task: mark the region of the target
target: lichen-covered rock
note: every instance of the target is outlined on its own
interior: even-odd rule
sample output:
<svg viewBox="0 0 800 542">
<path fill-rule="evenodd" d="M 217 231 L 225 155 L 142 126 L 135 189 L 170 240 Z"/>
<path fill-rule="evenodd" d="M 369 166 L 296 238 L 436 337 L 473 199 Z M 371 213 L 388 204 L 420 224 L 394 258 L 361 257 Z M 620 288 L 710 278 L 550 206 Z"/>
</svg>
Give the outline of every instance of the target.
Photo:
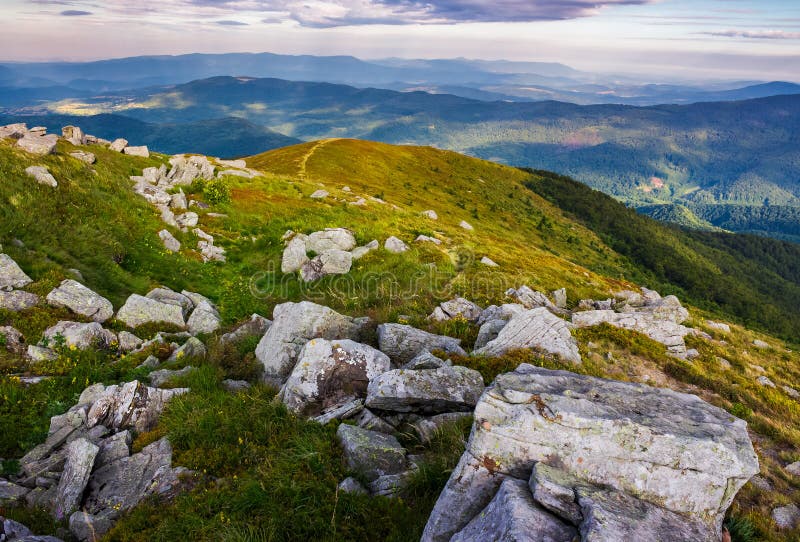
<svg viewBox="0 0 800 542">
<path fill-rule="evenodd" d="M 478 351 L 484 347 L 490 342 L 497 338 L 503 328 L 507 325 L 508 321 L 500 319 L 487 320 L 482 324 L 475 342 L 474 350 Z"/>
<path fill-rule="evenodd" d="M 30 490 L 27 488 L 13 483 L 3 479 L 0 479 L 0 506 L 12 506 L 20 502 Z"/>
<path fill-rule="evenodd" d="M 294 368 L 299 352 L 308 341 L 318 338 L 331 340 L 350 339 L 357 340 L 362 326 L 357 320 L 340 314 L 327 307 L 308 302 L 290 303 L 276 305 L 273 314 L 273 324 L 262 338 L 255 351 L 256 357 L 264 365 L 265 376 L 268 380 L 282 384 Z"/>
<path fill-rule="evenodd" d="M 86 424 L 88 428 L 100 425 L 116 430 L 133 429 L 140 433 L 153 429 L 168 400 L 176 396 L 187 392 L 188 388 L 159 389 L 146 386 L 135 380 L 124 384 L 108 386 L 97 396 L 88 412 Z"/>
<path fill-rule="evenodd" d="M 221 325 L 221 319 L 216 309 L 209 302 L 201 302 L 194 310 L 187 321 L 187 328 L 190 333 L 194 335 L 202 333 L 214 333 Z"/>
<path fill-rule="evenodd" d="M 389 252 L 399 254 L 407 251 L 409 247 L 401 240 L 394 236 L 390 236 L 384 243 L 384 248 Z"/>
<path fill-rule="evenodd" d="M 772 512 L 772 517 L 779 529 L 785 530 L 788 529 L 794 529 L 800 526 L 800 508 L 795 504 L 790 504 L 788 505 L 776 508 Z"/>
<path fill-rule="evenodd" d="M 0 347 L 4 347 L 8 351 L 20 355 L 25 353 L 26 349 L 25 341 L 21 332 L 10 326 L 0 326 Z"/>
<path fill-rule="evenodd" d="M 37 155 L 48 155 L 54 153 L 58 142 L 58 137 L 54 134 L 50 134 L 46 135 L 33 133 L 29 133 L 17 141 L 17 145 L 24 150 L 29 153 Z"/>
<path fill-rule="evenodd" d="M 406 363 L 421 353 L 436 350 L 441 350 L 451 354 L 460 355 L 466 355 L 460 344 L 460 340 L 445 336 L 437 335 L 402 324 L 389 323 L 378 325 L 378 338 L 380 350 L 387 354 L 395 363 L 402 364 Z"/>
<path fill-rule="evenodd" d="M 142 157 L 147 158 L 151 155 L 150 154 L 147 146 L 126 146 L 122 152 L 127 155 Z"/>
<path fill-rule="evenodd" d="M 75 280 L 67 279 L 49 293 L 45 300 L 51 305 L 57 307 L 65 307 L 76 313 L 90 318 L 96 322 L 104 322 L 113 316 L 113 307 L 110 301 Z"/>
<path fill-rule="evenodd" d="M 158 234 L 163 244 L 165 249 L 171 252 L 176 253 L 180 251 L 181 248 L 181 244 L 168 230 L 164 229 L 160 231 L 159 230 Z"/>
<path fill-rule="evenodd" d="M 341 423 L 337 431 L 337 438 L 343 450 L 348 467 L 353 471 L 363 476 L 370 481 L 374 480 L 384 475 L 402 473 L 406 468 L 406 451 L 393 436 Z"/>
<path fill-rule="evenodd" d="M 281 264 L 281 273 L 293 273 L 299 271 L 305 263 L 309 261 L 307 254 L 306 244 L 307 236 L 298 234 L 289 240 L 283 252 Z"/>
<path fill-rule="evenodd" d="M 26 356 L 34 362 L 50 361 L 58 358 L 58 354 L 51 349 L 35 345 L 28 345 L 26 351 Z"/>
<path fill-rule="evenodd" d="M 194 337 L 190 337 L 186 342 L 175 350 L 169 357 L 169 361 L 177 361 L 184 360 L 188 358 L 197 358 L 201 359 L 206 357 L 207 353 L 207 350 L 204 344 L 198 339 Z"/>
<path fill-rule="evenodd" d="M 471 322 L 477 322 L 481 315 L 482 309 L 475 303 L 461 297 L 457 297 L 453 299 L 442 303 L 436 308 L 440 309 L 440 313 L 444 317 L 434 318 L 439 320 L 446 319 L 451 319 L 459 317 Z M 431 315 L 432 319 L 435 316 Z"/>
<path fill-rule="evenodd" d="M 79 542 L 95 542 L 111 529 L 113 525 L 112 517 L 116 517 L 116 513 L 109 513 L 96 515 L 88 513 L 84 511 L 76 511 L 69 517 L 69 526 L 70 532 Z"/>
<path fill-rule="evenodd" d="M 185 327 L 183 308 L 179 305 L 165 303 L 136 294 L 132 294 L 126 301 L 124 305 L 120 308 L 117 314 L 117 319 L 132 328 L 149 323 L 162 323 L 171 324 L 181 328 Z"/>
<path fill-rule="evenodd" d="M 691 333 L 691 329 L 677 323 L 671 318 L 665 318 L 649 312 L 631 312 L 619 313 L 612 310 L 592 310 L 573 313 L 572 323 L 579 328 L 590 327 L 604 323 L 624 329 L 634 330 L 644 334 L 652 339 L 665 345 L 670 353 L 680 357 L 685 357 L 687 350 L 684 340 L 685 336 Z"/>
<path fill-rule="evenodd" d="M 342 228 L 328 228 L 324 230 L 312 233 L 305 240 L 307 252 L 313 252 L 318 255 L 330 250 L 352 251 L 356 246 L 356 241 L 354 235 L 349 230 Z"/>
<path fill-rule="evenodd" d="M 366 405 L 372 409 L 400 412 L 413 412 L 435 413 L 472 410 L 483 392 L 484 386 L 483 378 L 477 371 L 459 366 L 419 370 L 409 370 L 399 369 L 385 372 L 371 381 L 368 388 Z"/>
<path fill-rule="evenodd" d="M 368 493 L 366 489 L 359 481 L 352 477 L 348 477 L 338 484 L 338 492 L 360 495 L 365 495 Z"/>
<path fill-rule="evenodd" d="M 0 254 L 0 291 L 9 291 L 16 288 L 23 288 L 32 282 L 32 279 L 26 275 L 14 260 L 6 254 Z"/>
<path fill-rule="evenodd" d="M 54 177 L 45 166 L 30 166 L 25 170 L 28 175 L 34 179 L 40 184 L 55 188 L 59 185 Z"/>
<path fill-rule="evenodd" d="M 159 287 L 148 292 L 145 297 L 162 303 L 174 305 L 181 307 L 184 317 L 187 317 L 195 306 L 194 302 L 187 296 L 181 293 L 176 292 L 168 288 L 163 287 Z"/>
<path fill-rule="evenodd" d="M 390 360 L 385 354 L 369 346 L 345 339 L 331 341 L 323 339 L 312 339 L 301 350 L 296 365 L 280 392 L 281 399 L 290 411 L 309 416 L 338 407 L 356 399 L 366 398 L 368 384 L 379 375 L 390 369 Z"/>
<path fill-rule="evenodd" d="M 562 371 L 553 371 L 522 364 L 516 371 L 498 376 L 482 397 L 475 410 L 473 430 L 465 454 L 452 474 L 431 515 L 422 540 L 448 540 L 486 506 L 505 477 L 527 480 L 537 462 L 551 464 L 589 483 L 609 487 L 671 511 L 696 518 L 711 527 L 719 528 L 725 512 L 739 488 L 758 471 L 758 462 L 744 422 L 694 396 L 637 384 L 609 381 Z"/>
<path fill-rule="evenodd" d="M 513 479 L 506 479 L 492 500 L 482 512 L 477 515 L 459 532 L 450 539 L 451 542 L 482 542 L 491 540 L 513 542 L 573 542 L 579 534 L 575 528 L 544 510 L 535 503 L 525 482 Z"/>
<path fill-rule="evenodd" d="M 151 372 L 148 376 L 151 385 L 156 388 L 159 388 L 173 379 L 185 376 L 197 370 L 195 367 L 187 366 L 181 369 L 175 370 L 163 369 Z"/>
<path fill-rule="evenodd" d="M 257 336 L 262 338 L 272 324 L 270 320 L 254 313 L 249 320 L 239 326 L 231 332 L 224 334 L 220 337 L 220 343 L 235 343 L 245 338 Z"/>
<path fill-rule="evenodd" d="M 125 331 L 121 331 L 118 335 L 118 348 L 120 352 L 129 352 L 133 351 L 137 349 L 143 344 L 143 340 L 139 338 L 135 335 L 129 332 Z"/>
<path fill-rule="evenodd" d="M 66 448 L 66 461 L 64 470 L 59 481 L 54 501 L 53 515 L 58 520 L 65 520 L 79 508 L 84 491 L 88 483 L 99 447 L 85 438 L 79 438 L 69 443 Z"/>
<path fill-rule="evenodd" d="M 0 291 L 0 309 L 14 312 L 18 312 L 30 309 L 39 304 L 40 298 L 36 295 L 32 293 L 20 290 L 14 290 L 8 292 Z"/>
<path fill-rule="evenodd" d="M 305 282 L 311 282 L 332 274 L 346 274 L 351 270 L 353 256 L 350 252 L 336 249 L 330 249 L 308 261 L 302 264 L 300 271 L 301 277 Z"/>
<path fill-rule="evenodd" d="M 71 152 L 70 151 L 69 155 L 87 164 L 91 165 L 96 162 L 96 155 L 90 152 L 81 151 Z"/>
<path fill-rule="evenodd" d="M 436 369 L 438 368 L 453 365 L 450 360 L 444 360 L 428 352 L 422 352 L 400 368 L 410 370 Z"/>
<path fill-rule="evenodd" d="M 535 348 L 559 356 L 566 361 L 574 363 L 582 363 L 576 340 L 572 336 L 569 324 L 553 314 L 547 309 L 542 307 L 529 310 L 513 316 L 507 325 L 502 328 L 496 338 L 474 353 L 491 357 L 502 355 L 513 349 Z"/>
<path fill-rule="evenodd" d="M 103 328 L 98 322 L 85 323 L 65 321 L 59 321 L 58 323 L 46 329 L 43 334 L 49 345 L 57 345 L 62 338 L 65 345 L 79 349 L 85 349 L 94 347 L 105 348 L 116 342 L 116 335 L 112 332 Z"/>
<path fill-rule="evenodd" d="M 471 412 L 447 412 L 428 417 L 424 417 L 412 423 L 411 426 L 419 439 L 421 443 L 428 443 L 441 431 L 443 427 L 449 424 L 453 424 L 472 416 Z"/>
</svg>

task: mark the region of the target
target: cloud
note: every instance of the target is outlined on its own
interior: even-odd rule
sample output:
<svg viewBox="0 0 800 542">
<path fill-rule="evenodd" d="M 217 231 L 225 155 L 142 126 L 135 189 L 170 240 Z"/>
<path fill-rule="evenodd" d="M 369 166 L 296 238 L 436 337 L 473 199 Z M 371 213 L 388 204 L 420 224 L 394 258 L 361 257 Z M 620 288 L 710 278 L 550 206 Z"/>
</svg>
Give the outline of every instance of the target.
<svg viewBox="0 0 800 542">
<path fill-rule="evenodd" d="M 197 7 L 210 8 L 239 12 L 259 12 L 267 20 L 293 20 L 305 26 L 318 27 L 375 24 L 449 24 L 467 22 L 522 22 L 570 19 L 595 15 L 602 9 L 610 6 L 651 4 L 657 0 L 554 0 L 325 0 L 184 0 Z"/>
<path fill-rule="evenodd" d="M 71 17 L 74 16 L 83 16 L 92 15 L 92 12 L 81 10 L 65 10 L 60 13 L 60 15 L 65 16 Z"/>
<path fill-rule="evenodd" d="M 741 30 L 731 29 L 722 31 L 706 32 L 702 34 L 718 37 L 757 39 L 782 40 L 800 39 L 800 32 L 791 32 L 780 30 Z"/>
<path fill-rule="evenodd" d="M 248 23 L 243 22 L 234 20 L 219 20 L 221 21 L 216 21 L 216 24 L 226 26 L 248 26 Z"/>
</svg>

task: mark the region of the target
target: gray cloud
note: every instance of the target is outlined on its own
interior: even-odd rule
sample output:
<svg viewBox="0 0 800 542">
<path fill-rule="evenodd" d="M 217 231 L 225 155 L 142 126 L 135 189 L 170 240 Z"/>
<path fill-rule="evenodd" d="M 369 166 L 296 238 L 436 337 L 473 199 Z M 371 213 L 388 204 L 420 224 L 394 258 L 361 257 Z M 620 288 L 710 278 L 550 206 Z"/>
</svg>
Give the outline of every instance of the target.
<svg viewBox="0 0 800 542">
<path fill-rule="evenodd" d="M 702 34 L 718 37 L 740 38 L 757 39 L 783 40 L 790 39 L 800 39 L 800 32 L 791 32 L 780 30 L 740 30 L 732 29 L 723 31 L 705 32 Z"/>
<path fill-rule="evenodd" d="M 234 20 L 219 20 L 221 21 L 216 21 L 216 24 L 226 26 L 248 26 L 248 23 L 243 22 Z"/>
<path fill-rule="evenodd" d="M 81 10 L 65 10 L 60 13 L 60 15 L 65 16 L 71 17 L 74 16 L 83 16 L 92 15 L 92 12 Z"/>
</svg>

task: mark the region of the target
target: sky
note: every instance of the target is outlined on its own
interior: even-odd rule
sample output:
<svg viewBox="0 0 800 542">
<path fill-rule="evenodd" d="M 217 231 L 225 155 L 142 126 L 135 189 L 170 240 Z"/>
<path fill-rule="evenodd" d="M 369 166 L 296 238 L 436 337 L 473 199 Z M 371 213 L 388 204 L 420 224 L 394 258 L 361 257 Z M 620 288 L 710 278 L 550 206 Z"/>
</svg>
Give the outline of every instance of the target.
<svg viewBox="0 0 800 542">
<path fill-rule="evenodd" d="M 582 70 L 601 73 L 644 74 L 656 80 L 661 77 L 691 80 L 800 80 L 800 0 L 264 0 L 0 0 L 0 61 L 88 60 L 157 54 L 245 52 L 269 52 L 289 54 L 351 55 L 366 59 L 393 57 L 416 58 L 451 58 L 456 57 L 561 62 Z"/>
</svg>

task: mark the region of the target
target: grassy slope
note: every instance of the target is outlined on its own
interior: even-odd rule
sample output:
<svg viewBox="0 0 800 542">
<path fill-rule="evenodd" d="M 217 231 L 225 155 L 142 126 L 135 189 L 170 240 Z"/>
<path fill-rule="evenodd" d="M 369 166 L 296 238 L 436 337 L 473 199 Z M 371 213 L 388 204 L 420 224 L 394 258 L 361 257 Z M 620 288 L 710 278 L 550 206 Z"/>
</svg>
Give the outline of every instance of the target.
<svg viewBox="0 0 800 542">
<path fill-rule="evenodd" d="M 423 320 L 435 303 L 459 292 L 483 304 L 501 300 L 505 288 L 525 283 L 544 290 L 567 286 L 571 304 L 581 297 L 601 297 L 630 285 L 624 278 L 652 278 L 634 257 L 613 252 L 601 238 L 523 185 L 532 178 L 525 172 L 430 148 L 399 147 L 352 140 L 336 140 L 281 149 L 248 159 L 265 174 L 254 179 L 229 178 L 232 199 L 209 210 L 227 214 L 226 218 L 201 217 L 201 225 L 228 250 L 228 264 L 201 264 L 189 251 L 173 257 L 164 253 L 155 234 L 162 226 L 154 210 L 131 192 L 127 176 L 164 158 L 136 159 L 98 149 L 96 171 L 64 155 L 66 143 L 53 158 L 33 159 L 2 144 L 2 245 L 36 281 L 30 288 L 43 294 L 73 266 L 82 270 L 88 285 L 112 299 L 116 307 L 131 292 L 143 293 L 157 283 L 197 290 L 216 299 L 228 324 L 257 311 L 268 316 L 275 302 L 310 298 L 352 315 L 372 314 L 379 321 L 405 315 L 413 324 L 472 340 L 477 330 L 462 322 L 434 325 Z M 259 387 L 246 394 L 229 395 L 220 388 L 221 377 L 253 377 L 252 340 L 231 350 L 212 345 L 212 354 L 199 373 L 184 381 L 194 392 L 173 402 L 156 432 L 138 436 L 137 448 L 165 433 L 175 445 L 175 462 L 214 477 L 168 506 L 146 502 L 117 525 L 109 540 L 172 540 L 181 535 L 197 540 L 371 540 L 415 540 L 463 445 L 463 428 L 452 428 L 430 447 L 409 446 L 427 456 L 423 469 L 400 501 L 337 495 L 336 484 L 346 473 L 334 443 L 333 429 L 297 420 L 270 402 L 274 391 Z M 787 501 L 796 484 L 781 471 L 780 464 L 798 459 L 800 409 L 780 391 L 763 388 L 754 383 L 760 365 L 775 383 L 797 386 L 799 358 L 774 339 L 736 328 L 725 344 L 697 342 L 702 358 L 693 364 L 667 358 L 663 347 L 634 333 L 605 328 L 578 332 L 586 362 L 577 371 L 625 380 L 646 381 L 695 393 L 749 420 L 772 491 L 744 490 L 732 512 L 768 540 L 777 540 L 767 515 L 770 507 Z M 114 382 L 143 375 L 133 369 L 147 353 L 121 359 L 116 354 L 82 354 L 66 351 L 56 363 L 33 370 L 60 376 L 27 389 L 8 377 L 0 380 L 1 457 L 15 457 L 44 437 L 49 416 L 64 411 L 87 382 Z M 361 244 L 395 234 L 413 246 L 401 256 L 379 250 L 358 261 L 348 276 L 325 278 L 309 288 L 280 274 L 281 236 L 286 229 L 308 232 L 335 226 L 352 228 Z M 482 371 L 487 381 L 523 360 L 552 367 L 560 364 L 530 354 L 494 359 L 459 360 Z M 40 307 L 21 315 L 1 315 L 35 340 L 43 327 L 66 314 Z M 62 184 L 55 190 L 37 186 L 24 175 L 24 166 L 46 162 Z M 445 239 L 442 247 L 410 243 L 420 233 Z M 502 265 L 489 270 L 474 261 L 485 254 Z M 753 337 L 769 340 L 773 348 L 763 351 L 751 347 Z M 308 195 L 323 187 L 332 194 L 324 201 L 311 200 Z M 440 219 L 434 222 L 419 215 L 425 209 L 436 209 Z M 4 372 L 19 370 L 18 361 L 4 360 Z M 703 328 L 704 312 L 693 310 L 696 326 Z M 715 356 L 728 358 L 733 368 L 722 369 Z M 366 207 L 347 205 L 361 196 L 369 200 Z M 26 242 L 25 250 L 9 244 L 14 236 Z M 197 242 L 190 234 L 179 234 L 187 247 Z M 457 225 L 465 219 L 476 228 L 469 233 Z M 28 512 L 0 510 L 32 521 Z M 192 198 L 203 199 L 202 187 L 194 185 Z M 370 195 L 385 199 L 385 205 L 369 199 Z"/>
</svg>

